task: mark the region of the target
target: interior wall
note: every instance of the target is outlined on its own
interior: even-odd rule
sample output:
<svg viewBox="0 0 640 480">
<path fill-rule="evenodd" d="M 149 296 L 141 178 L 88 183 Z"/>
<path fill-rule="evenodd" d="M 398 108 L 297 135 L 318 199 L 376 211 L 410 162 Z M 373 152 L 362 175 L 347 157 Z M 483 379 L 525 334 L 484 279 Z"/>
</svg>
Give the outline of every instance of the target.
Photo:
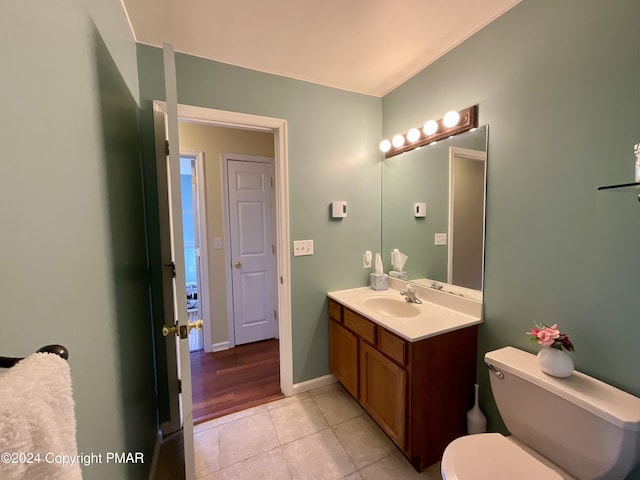
<svg viewBox="0 0 640 480">
<path fill-rule="evenodd" d="M 633 145 L 640 140 L 638 118 L 640 107 L 640 37 L 637 33 L 640 3 L 633 1 L 568 0 L 561 2 L 524 1 L 383 99 L 383 131 L 387 136 L 454 109 L 479 104 L 480 124 L 490 124 L 486 238 L 485 317 L 480 329 L 479 378 L 482 384 L 482 405 L 490 414 L 490 427 L 501 427 L 489 390 L 487 373 L 481 361 L 485 352 L 509 344 L 535 353 L 538 348 L 524 334 L 535 322 L 558 323 L 560 330 L 569 334 L 577 349 L 573 357 L 577 369 L 640 396 L 640 378 L 636 365 L 640 364 L 637 288 L 640 283 L 640 212 L 635 193 L 596 192 L 597 185 L 633 182 Z"/>
<path fill-rule="evenodd" d="M 204 171 L 206 207 L 208 267 L 209 279 L 209 294 L 211 318 L 212 348 L 216 350 L 228 348 L 229 337 L 227 303 L 226 271 L 225 252 L 228 247 L 225 243 L 224 214 L 222 155 L 228 153 L 274 157 L 274 135 L 269 133 L 227 128 L 188 122 L 179 122 L 180 149 L 204 151 Z M 215 249 L 215 237 L 222 238 L 222 249 Z"/>
<path fill-rule="evenodd" d="M 127 86 L 138 82 L 134 72 L 123 72 L 105 44 L 122 42 L 135 57 L 135 45 L 130 34 L 105 39 L 94 25 L 111 20 L 93 17 L 75 1 L 6 0 L 0 3 L 0 57 L 3 63 L 0 99 L 4 119 L 0 133 L 0 221 L 3 225 L 0 240 L 0 325 L 0 356 L 26 356 L 44 345 L 60 343 L 69 349 L 79 452 L 100 454 L 136 451 L 144 453 L 146 463 L 134 465 L 97 463 L 83 466 L 84 479 L 144 478 L 148 475 L 157 429 L 157 425 L 146 253 L 137 101 Z M 113 0 L 104 10 L 121 8 L 120 2 Z M 116 25 L 111 31 L 123 31 Z"/>
<path fill-rule="evenodd" d="M 283 119 L 287 120 L 290 233 L 291 240 L 314 239 L 314 256 L 291 257 L 290 281 L 292 297 L 293 381 L 297 383 L 329 374 L 328 349 L 327 292 L 367 284 L 369 271 L 362 268 L 362 255 L 367 250 L 380 251 L 380 161 L 382 156 L 377 147 L 381 133 L 381 99 L 232 66 L 184 54 L 176 54 L 178 103 Z M 143 153 L 146 179 L 151 265 L 160 264 L 158 249 L 153 238 L 158 236 L 157 197 L 151 103 L 153 99 L 164 100 L 162 50 L 138 44 L 138 58 L 143 130 Z M 330 219 L 329 206 L 333 200 L 347 200 L 349 205 L 349 216 L 342 220 Z M 161 384 L 166 361 L 158 348 L 158 380 L 161 399 L 166 386 Z M 152 277 L 154 297 L 162 295 L 157 273 Z M 161 302 L 154 301 L 154 318 L 162 319 Z M 161 418 L 166 418 L 166 403 L 161 400 Z"/>
</svg>

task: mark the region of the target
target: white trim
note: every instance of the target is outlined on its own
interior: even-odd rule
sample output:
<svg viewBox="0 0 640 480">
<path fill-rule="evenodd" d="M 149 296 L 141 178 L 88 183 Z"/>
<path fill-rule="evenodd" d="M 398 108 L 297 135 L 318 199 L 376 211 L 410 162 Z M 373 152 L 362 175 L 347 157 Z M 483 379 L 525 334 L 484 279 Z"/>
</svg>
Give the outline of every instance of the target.
<svg viewBox="0 0 640 480">
<path fill-rule="evenodd" d="M 293 392 L 293 367 L 290 267 L 289 195 L 288 176 L 288 150 L 287 121 L 282 119 L 194 106 L 178 104 L 178 115 L 182 121 L 188 121 L 205 124 L 258 131 L 266 131 L 274 133 L 275 141 L 274 158 L 275 156 L 276 222 L 277 276 L 278 286 L 279 336 L 280 346 L 280 382 L 281 390 L 285 396 L 291 396 Z"/>
<path fill-rule="evenodd" d="M 230 342 L 226 341 L 227 342 L 221 342 L 213 344 L 209 347 L 211 352 L 215 352 L 227 350 L 231 348 L 230 346 Z"/>
<path fill-rule="evenodd" d="M 337 382 L 336 378 L 331 374 L 330 374 L 312 379 L 299 383 L 293 385 L 292 390 L 292 395 L 297 395 L 304 392 L 332 384 Z"/>
<path fill-rule="evenodd" d="M 448 248 L 447 257 L 447 283 L 452 284 L 453 268 L 452 264 L 453 258 L 453 243 L 452 241 L 454 233 L 453 228 L 453 221 L 454 189 L 455 184 L 454 173 L 454 168 L 453 164 L 456 157 L 461 157 L 484 162 L 485 168 L 485 204 L 486 202 L 486 163 L 487 155 L 486 151 L 474 150 L 461 147 L 449 146 L 449 191 L 447 247 Z M 483 257 L 481 278 L 484 279 L 484 254 Z M 483 253 L 484 251 L 484 233 L 485 226 L 483 226 Z M 486 215 L 486 207 L 484 210 Z"/>
<path fill-rule="evenodd" d="M 149 477 L 148 476 L 149 480 L 156 480 L 157 467 L 160 451 L 162 440 L 162 434 L 161 430 L 158 430 L 157 433 L 155 445 L 151 461 Z"/>
<path fill-rule="evenodd" d="M 197 201 L 200 258 L 200 278 L 201 284 L 199 301 L 204 322 L 203 329 L 203 343 L 205 352 L 211 352 L 212 332 L 212 321 L 209 291 L 210 293 L 209 272 L 208 247 L 208 232 L 206 218 L 205 180 L 204 177 L 204 152 L 199 150 L 180 149 L 180 156 L 195 158 L 196 165 Z"/>
<path fill-rule="evenodd" d="M 229 342 L 229 349 L 236 346 L 235 331 L 234 302 L 233 289 L 233 272 L 231 252 L 232 248 L 231 233 L 231 220 L 229 216 L 229 196 L 228 173 L 228 161 L 233 160 L 264 163 L 269 165 L 274 169 L 274 157 L 241 154 L 223 153 L 221 155 L 223 198 L 224 237 L 224 244 L 228 246 L 224 249 L 225 263 L 225 279 L 227 287 L 226 293 L 227 319 Z M 271 212 L 273 237 L 276 236 L 275 214 L 276 205 L 275 198 L 271 198 L 272 203 Z M 273 291 L 276 292 L 278 279 L 276 274 L 274 277 L 275 286 Z M 277 299 L 274 300 L 277 308 Z"/>
</svg>

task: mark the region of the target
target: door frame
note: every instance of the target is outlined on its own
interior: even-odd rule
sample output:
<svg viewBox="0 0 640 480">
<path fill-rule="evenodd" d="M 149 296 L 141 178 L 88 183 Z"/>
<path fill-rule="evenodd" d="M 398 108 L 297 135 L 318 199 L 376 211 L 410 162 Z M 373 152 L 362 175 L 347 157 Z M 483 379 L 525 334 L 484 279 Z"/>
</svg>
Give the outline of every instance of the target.
<svg viewBox="0 0 640 480">
<path fill-rule="evenodd" d="M 233 272 L 231 252 L 231 236 L 229 204 L 228 177 L 228 162 L 231 160 L 262 163 L 268 164 L 275 170 L 275 158 L 266 156 L 227 153 L 223 153 L 221 161 L 222 167 L 223 198 L 224 234 L 224 242 L 227 247 L 224 251 L 225 257 L 225 275 L 227 287 L 227 315 L 229 334 L 229 348 L 234 348 L 236 344 L 235 333 L 235 325 L 233 283 Z M 276 234 L 276 218 L 274 206 L 277 206 L 277 201 L 274 187 L 271 191 L 271 209 L 272 231 Z M 275 291 L 277 291 L 278 277 L 277 272 L 273 280 L 276 286 Z M 275 320 L 277 326 L 279 323 L 279 314 Z M 277 298 L 276 299 L 276 309 L 279 313 Z M 278 337 L 279 332 L 275 333 Z"/>
<path fill-rule="evenodd" d="M 454 218 L 455 181 L 454 176 L 454 163 L 455 159 L 460 157 L 476 161 L 480 161 L 484 163 L 485 191 L 485 205 L 483 205 L 483 211 L 486 215 L 486 181 L 487 155 L 486 151 L 476 150 L 461 147 L 449 146 L 449 188 L 448 223 L 448 234 L 447 243 L 448 247 L 447 258 L 447 283 L 452 284 L 453 270 L 453 254 Z M 484 252 L 486 222 L 483 221 L 483 242 L 482 251 Z M 484 282 L 484 256 L 483 254 L 481 278 Z"/>
<path fill-rule="evenodd" d="M 290 266 L 289 194 L 288 177 L 288 152 L 287 121 L 283 119 L 181 104 L 177 105 L 179 120 L 214 126 L 274 133 L 275 180 L 274 191 L 276 201 L 274 205 L 275 229 L 277 298 L 280 368 L 280 389 L 285 396 L 293 396 L 293 364 Z M 161 105 L 165 102 L 156 101 Z"/>
<path fill-rule="evenodd" d="M 180 148 L 180 157 L 188 157 L 195 160 L 196 170 L 197 206 L 198 223 L 199 247 L 199 278 L 201 285 L 199 285 L 199 303 L 203 321 L 203 347 L 205 352 L 211 352 L 212 348 L 212 339 L 209 288 L 208 248 L 206 240 L 208 236 L 206 217 L 205 182 L 204 181 L 204 152 L 199 150 L 184 149 Z"/>
</svg>

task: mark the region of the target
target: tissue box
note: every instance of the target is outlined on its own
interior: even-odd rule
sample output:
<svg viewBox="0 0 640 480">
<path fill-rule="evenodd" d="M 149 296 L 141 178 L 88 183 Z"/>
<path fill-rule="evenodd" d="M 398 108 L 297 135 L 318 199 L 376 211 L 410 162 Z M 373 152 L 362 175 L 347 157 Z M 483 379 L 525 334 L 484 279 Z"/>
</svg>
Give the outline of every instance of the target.
<svg viewBox="0 0 640 480">
<path fill-rule="evenodd" d="M 384 290 L 388 289 L 388 274 L 380 274 L 370 273 L 370 284 L 372 289 L 377 291 Z"/>
<path fill-rule="evenodd" d="M 389 276 L 397 278 L 403 280 L 407 280 L 407 273 L 404 271 L 393 271 L 393 270 L 389 272 Z"/>
</svg>

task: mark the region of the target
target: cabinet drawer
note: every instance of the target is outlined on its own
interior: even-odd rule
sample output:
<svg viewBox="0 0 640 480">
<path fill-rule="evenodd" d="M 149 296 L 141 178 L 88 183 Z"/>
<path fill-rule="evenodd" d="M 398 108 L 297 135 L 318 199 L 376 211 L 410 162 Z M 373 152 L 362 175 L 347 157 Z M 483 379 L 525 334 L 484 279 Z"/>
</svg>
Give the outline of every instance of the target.
<svg viewBox="0 0 640 480">
<path fill-rule="evenodd" d="M 378 350 L 402 365 L 406 365 L 407 353 L 407 344 L 405 340 L 389 332 L 383 328 L 379 326 L 378 331 L 377 346 Z"/>
<path fill-rule="evenodd" d="M 331 299 L 328 299 L 328 310 L 329 318 L 333 319 L 338 322 L 342 324 L 342 306 L 338 303 Z"/>
<path fill-rule="evenodd" d="M 344 325 L 358 335 L 363 339 L 371 344 L 375 344 L 375 324 L 361 316 L 347 309 L 344 309 L 343 314 Z"/>
</svg>

